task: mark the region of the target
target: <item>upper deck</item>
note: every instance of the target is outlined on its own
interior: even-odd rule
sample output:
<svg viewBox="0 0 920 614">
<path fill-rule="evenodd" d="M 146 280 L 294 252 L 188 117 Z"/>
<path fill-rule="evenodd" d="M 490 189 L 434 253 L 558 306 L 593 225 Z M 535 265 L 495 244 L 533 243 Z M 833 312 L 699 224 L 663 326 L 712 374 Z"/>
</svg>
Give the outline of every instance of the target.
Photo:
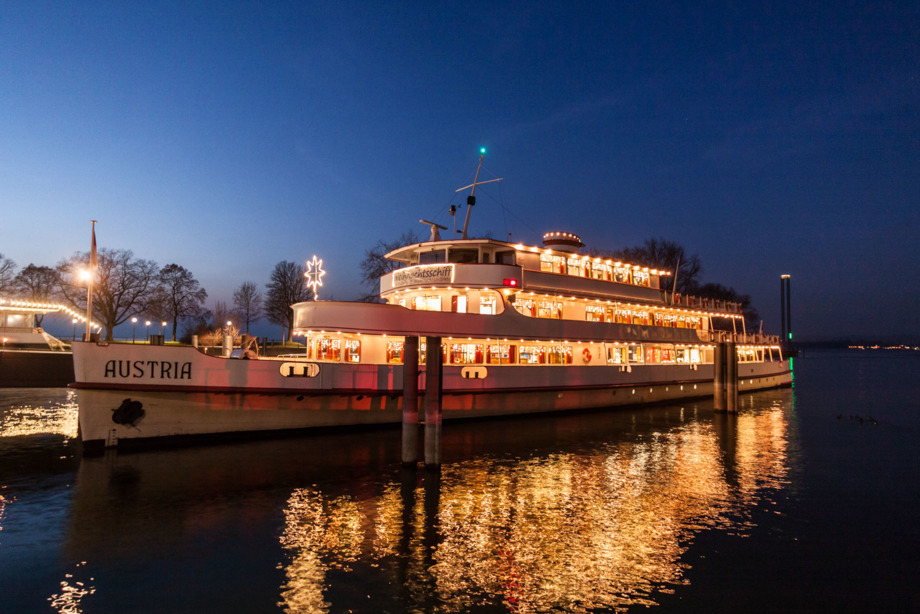
<svg viewBox="0 0 920 614">
<path fill-rule="evenodd" d="M 385 258 L 406 265 L 380 277 L 380 297 L 387 299 L 397 292 L 413 289 L 453 288 L 511 290 L 517 293 L 529 292 L 544 295 L 567 296 L 608 301 L 623 301 L 651 305 L 678 305 L 734 315 L 741 314 L 741 305 L 692 297 L 673 296 L 661 288 L 661 278 L 671 276 L 668 272 L 611 259 L 578 254 L 569 247 L 562 249 L 543 248 L 488 239 L 433 240 L 405 246 L 387 253 Z"/>
</svg>

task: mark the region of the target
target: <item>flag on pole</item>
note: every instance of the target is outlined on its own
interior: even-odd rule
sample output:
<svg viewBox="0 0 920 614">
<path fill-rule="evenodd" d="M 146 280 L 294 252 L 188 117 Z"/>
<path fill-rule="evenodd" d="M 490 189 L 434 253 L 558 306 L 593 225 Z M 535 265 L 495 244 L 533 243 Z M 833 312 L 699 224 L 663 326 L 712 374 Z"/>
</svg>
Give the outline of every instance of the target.
<svg viewBox="0 0 920 614">
<path fill-rule="evenodd" d="M 95 222 L 93 222 L 92 229 L 91 254 L 90 252 L 90 266 L 91 272 L 95 272 L 98 263 L 97 248 L 95 233 Z"/>
<path fill-rule="evenodd" d="M 92 233 L 90 259 L 89 276 L 87 284 L 86 325 L 86 334 L 83 340 L 89 342 L 92 338 L 92 310 L 93 288 L 93 282 L 95 275 L 98 261 L 95 231 L 95 220 L 91 220 L 92 224 Z"/>
</svg>

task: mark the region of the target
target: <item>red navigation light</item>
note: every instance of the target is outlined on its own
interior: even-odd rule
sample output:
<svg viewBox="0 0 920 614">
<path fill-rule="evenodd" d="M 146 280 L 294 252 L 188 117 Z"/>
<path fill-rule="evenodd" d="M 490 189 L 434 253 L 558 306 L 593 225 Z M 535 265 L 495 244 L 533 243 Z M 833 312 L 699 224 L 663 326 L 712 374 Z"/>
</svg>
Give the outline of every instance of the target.
<svg viewBox="0 0 920 614">
<path fill-rule="evenodd" d="M 503 279 L 503 285 L 506 286 L 515 287 L 518 285 L 518 281 L 515 279 L 505 278 L 507 279 Z"/>
</svg>

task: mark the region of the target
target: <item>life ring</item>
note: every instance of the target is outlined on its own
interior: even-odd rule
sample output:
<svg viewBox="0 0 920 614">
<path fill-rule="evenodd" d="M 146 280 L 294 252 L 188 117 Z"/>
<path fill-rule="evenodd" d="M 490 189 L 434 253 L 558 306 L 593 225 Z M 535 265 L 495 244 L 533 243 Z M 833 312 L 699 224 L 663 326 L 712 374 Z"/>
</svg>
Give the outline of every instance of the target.
<svg viewBox="0 0 920 614">
<path fill-rule="evenodd" d="M 589 363 L 592 359 L 592 357 L 591 352 L 589 348 L 584 348 L 582 353 L 583 355 L 583 360 L 585 363 Z"/>
</svg>

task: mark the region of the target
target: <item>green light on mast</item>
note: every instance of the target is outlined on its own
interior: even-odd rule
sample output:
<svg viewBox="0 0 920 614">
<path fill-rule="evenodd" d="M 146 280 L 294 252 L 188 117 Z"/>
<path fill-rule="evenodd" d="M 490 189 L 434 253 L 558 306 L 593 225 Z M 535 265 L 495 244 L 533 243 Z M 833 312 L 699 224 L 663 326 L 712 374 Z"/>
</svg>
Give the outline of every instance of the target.
<svg viewBox="0 0 920 614">
<path fill-rule="evenodd" d="M 486 153 L 486 149 L 485 147 L 481 147 L 480 149 L 480 153 L 481 155 L 485 155 Z"/>
</svg>

